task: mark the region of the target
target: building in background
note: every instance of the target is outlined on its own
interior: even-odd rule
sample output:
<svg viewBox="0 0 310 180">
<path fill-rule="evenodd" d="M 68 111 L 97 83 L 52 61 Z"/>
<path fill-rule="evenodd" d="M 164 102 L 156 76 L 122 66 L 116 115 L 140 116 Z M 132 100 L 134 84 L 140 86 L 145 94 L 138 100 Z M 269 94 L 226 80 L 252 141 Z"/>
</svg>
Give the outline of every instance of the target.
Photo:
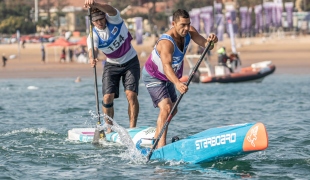
<svg viewBox="0 0 310 180">
<path fill-rule="evenodd" d="M 72 32 L 76 31 L 85 32 L 86 30 L 85 16 L 87 15 L 87 11 L 83 7 L 83 1 L 69 0 L 62 0 L 64 1 L 56 0 L 41 0 L 39 3 L 39 19 L 44 20 L 48 19 L 49 18 L 52 24 L 53 28 L 57 29 L 59 32 L 66 31 L 72 31 Z M 36 30 L 42 31 L 47 29 L 47 27 L 38 27 L 38 29 Z"/>
</svg>

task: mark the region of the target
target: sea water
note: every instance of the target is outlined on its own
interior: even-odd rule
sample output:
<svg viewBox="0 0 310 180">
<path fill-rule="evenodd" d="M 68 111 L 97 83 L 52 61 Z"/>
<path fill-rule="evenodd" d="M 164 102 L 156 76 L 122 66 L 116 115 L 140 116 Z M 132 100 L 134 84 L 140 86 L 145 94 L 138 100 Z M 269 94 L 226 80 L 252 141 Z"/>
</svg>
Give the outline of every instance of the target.
<svg viewBox="0 0 310 180">
<path fill-rule="evenodd" d="M 200 164 L 189 164 L 181 162 L 164 162 L 152 161 L 148 163 L 141 162 L 125 155 L 129 155 L 127 146 L 107 142 L 104 146 L 95 146 L 90 143 L 71 141 L 67 139 L 68 129 L 77 128 L 95 127 L 97 119 L 93 119 L 89 112 L 96 110 L 93 78 L 83 78 L 80 83 L 75 83 L 73 79 L 0 79 L 0 179 L 163 179 L 237 179 L 241 178 L 256 179 L 310 179 L 310 85 L 310 75 L 274 74 L 265 78 L 262 83 L 220 84 L 190 84 L 188 92 L 183 97 L 179 105 L 177 114 L 172 120 L 168 129 L 167 142 L 174 136 L 183 138 L 210 128 L 227 125 L 251 122 L 262 122 L 267 128 L 269 140 L 269 147 L 264 151 L 251 154 L 243 157 Z M 139 92 L 140 111 L 137 126 L 155 126 L 159 110 L 154 108 L 149 95 L 142 83 Z M 123 89 L 120 89 L 120 98 L 114 101 L 115 113 L 114 119 L 122 128 L 128 128 L 129 122 L 127 109 L 128 105 Z M 99 82 L 98 87 L 101 96 L 101 86 Z"/>
</svg>

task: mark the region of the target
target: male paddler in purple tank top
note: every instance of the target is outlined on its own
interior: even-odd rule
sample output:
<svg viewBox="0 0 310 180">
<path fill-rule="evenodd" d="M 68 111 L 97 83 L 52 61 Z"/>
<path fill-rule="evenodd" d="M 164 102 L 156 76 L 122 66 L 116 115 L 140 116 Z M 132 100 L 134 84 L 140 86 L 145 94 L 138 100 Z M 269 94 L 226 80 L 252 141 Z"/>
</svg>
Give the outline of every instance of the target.
<svg viewBox="0 0 310 180">
<path fill-rule="evenodd" d="M 116 9 L 108 4 L 98 0 L 84 0 L 84 7 L 88 8 L 92 8 L 91 16 L 93 25 L 94 23 L 93 34 L 94 49 L 97 57 L 99 50 L 105 54 L 107 58 L 104 68 L 104 71 L 102 77 L 102 91 L 103 95 L 102 108 L 104 113 L 113 118 L 114 114 L 113 102 L 115 98 L 119 98 L 119 89 L 120 79 L 122 81 L 128 102 L 128 111 L 130 128 L 136 127 L 137 119 L 139 111 L 139 104 L 137 99 L 140 74 L 140 66 L 136 51 L 131 44 L 132 37 L 127 28 L 123 20 L 120 16 L 120 12 Z M 98 60 L 93 58 L 92 51 L 91 37 L 89 36 L 87 40 L 90 64 L 94 67 Z M 112 123 L 105 120 L 110 124 Z M 110 129 L 106 132 L 109 133 Z"/>
<path fill-rule="evenodd" d="M 169 114 L 177 100 L 176 89 L 182 94 L 186 93 L 189 88 L 179 80 L 182 76 L 183 70 L 183 62 L 190 39 L 200 46 L 205 47 L 212 41 L 211 45 L 211 49 L 213 49 L 215 43 L 217 43 L 218 39 L 216 35 L 210 34 L 207 39 L 200 35 L 194 27 L 190 25 L 190 17 L 187 11 L 179 9 L 173 13 L 173 20 L 172 25 L 173 27 L 161 36 L 155 45 L 153 50 L 142 71 L 142 78 L 152 99 L 154 107 L 159 107 L 160 111 L 158 116 L 155 137 L 153 138 L 157 138 L 167 119 Z M 158 143 L 157 149 L 167 144 L 166 141 L 167 127 Z M 177 111 L 173 114 L 175 115 Z"/>
</svg>

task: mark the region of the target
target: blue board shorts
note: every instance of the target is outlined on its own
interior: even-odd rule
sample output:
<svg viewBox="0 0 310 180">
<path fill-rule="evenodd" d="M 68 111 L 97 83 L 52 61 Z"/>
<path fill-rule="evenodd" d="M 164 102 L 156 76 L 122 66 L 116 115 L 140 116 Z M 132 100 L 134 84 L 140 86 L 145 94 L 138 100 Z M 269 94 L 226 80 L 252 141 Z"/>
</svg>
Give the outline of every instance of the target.
<svg viewBox="0 0 310 180">
<path fill-rule="evenodd" d="M 103 95 L 108 94 L 115 93 L 114 99 L 119 97 L 119 88 L 120 80 L 122 79 L 123 86 L 125 91 L 128 90 L 132 91 L 138 94 L 139 81 L 140 77 L 140 64 L 137 56 L 136 56 L 124 64 L 122 64 L 118 65 L 107 62 L 105 64 L 103 73 L 102 78 L 102 91 Z"/>
<path fill-rule="evenodd" d="M 164 99 L 167 98 L 171 99 L 172 103 L 175 103 L 177 100 L 177 96 L 174 84 L 172 82 L 168 81 L 163 81 L 151 76 L 145 69 L 146 68 L 143 68 L 142 73 L 142 79 L 150 95 L 153 102 L 154 107 L 158 107 L 158 103 Z"/>
</svg>

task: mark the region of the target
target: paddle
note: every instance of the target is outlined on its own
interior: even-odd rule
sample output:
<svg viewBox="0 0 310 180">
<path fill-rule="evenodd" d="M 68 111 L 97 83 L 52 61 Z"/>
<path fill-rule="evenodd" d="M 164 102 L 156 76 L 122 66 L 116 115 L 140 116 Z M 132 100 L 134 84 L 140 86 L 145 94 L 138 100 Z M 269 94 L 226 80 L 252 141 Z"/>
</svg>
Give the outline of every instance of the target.
<svg viewBox="0 0 310 180">
<path fill-rule="evenodd" d="M 159 134 L 157 138 L 156 138 L 152 147 L 150 150 L 149 154 L 147 156 L 147 162 L 149 161 L 153 153 L 153 152 L 157 146 L 160 139 L 170 122 L 173 116 L 172 115 L 177 107 L 182 98 L 184 94 L 180 94 L 180 95 L 177 100 L 169 114 L 165 124 L 164 125 Z M 211 46 L 211 45 L 210 41 L 207 46 L 203 52 L 200 58 L 193 69 L 187 82 L 186 83 L 186 84 L 188 87 L 190 83 L 203 59 L 206 54 L 209 50 Z"/>
<path fill-rule="evenodd" d="M 96 66 L 93 67 L 94 73 L 95 88 L 96 106 L 96 110 L 98 118 L 97 125 L 100 125 L 101 123 L 100 118 L 99 103 L 98 94 L 97 79 Z M 93 29 L 91 13 L 91 8 L 88 8 L 88 13 L 90 26 L 90 30 L 89 31 L 91 39 L 91 43 L 93 59 L 96 59 L 96 56 L 94 48 L 93 35 Z M 103 139 L 105 136 L 104 132 L 103 130 L 99 131 L 97 127 L 96 128 L 94 134 L 93 140 L 92 142 L 93 144 L 97 144 L 99 143 L 99 139 Z"/>
</svg>

